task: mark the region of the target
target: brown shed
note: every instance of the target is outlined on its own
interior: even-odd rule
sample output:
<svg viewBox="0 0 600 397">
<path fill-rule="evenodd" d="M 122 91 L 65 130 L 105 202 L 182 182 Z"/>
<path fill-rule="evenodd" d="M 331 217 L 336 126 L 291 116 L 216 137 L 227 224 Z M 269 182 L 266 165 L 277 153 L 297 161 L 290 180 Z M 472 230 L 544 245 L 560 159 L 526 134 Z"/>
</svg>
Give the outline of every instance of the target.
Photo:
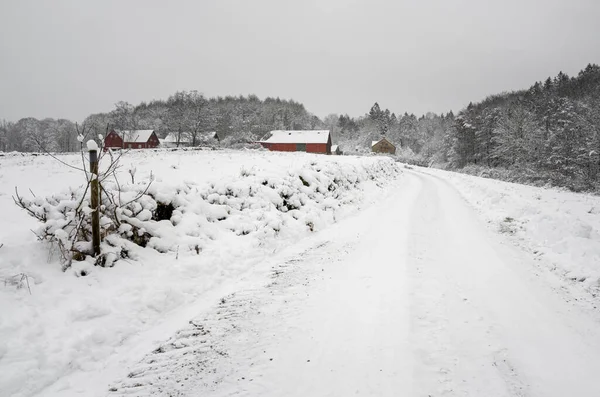
<svg viewBox="0 0 600 397">
<path fill-rule="evenodd" d="M 385 137 L 378 141 L 372 141 L 372 152 L 377 153 L 382 153 L 395 154 L 396 150 L 396 146 L 389 141 Z"/>
</svg>

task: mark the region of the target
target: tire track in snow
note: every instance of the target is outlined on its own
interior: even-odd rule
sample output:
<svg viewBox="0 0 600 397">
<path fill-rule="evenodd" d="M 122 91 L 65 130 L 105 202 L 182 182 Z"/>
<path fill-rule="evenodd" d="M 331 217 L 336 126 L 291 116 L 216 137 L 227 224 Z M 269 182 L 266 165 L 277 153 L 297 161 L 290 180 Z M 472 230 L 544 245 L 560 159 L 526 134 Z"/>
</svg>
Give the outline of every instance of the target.
<svg viewBox="0 0 600 397">
<path fill-rule="evenodd" d="M 233 373 L 238 361 L 253 360 L 258 358 L 234 356 L 230 355 L 231 350 L 240 351 L 239 346 L 263 346 L 264 324 L 283 314 L 299 307 L 298 303 L 307 293 L 306 287 L 314 281 L 326 277 L 325 270 L 315 271 L 323 263 L 333 260 L 329 242 L 319 242 L 299 255 L 288 259 L 278 265 L 272 267 L 268 283 L 260 288 L 243 290 L 223 297 L 213 310 L 203 316 L 190 320 L 189 326 L 179 331 L 171 338 L 145 357 L 137 366 L 131 369 L 127 377 L 110 385 L 108 396 L 136 396 L 157 395 L 184 396 L 206 392 L 213 392 Z M 348 251 L 347 247 L 340 246 L 333 249 L 339 256 Z M 239 377 L 236 382 L 253 382 L 253 378 Z M 294 299 L 294 305 L 286 305 L 288 299 Z M 263 350 L 265 355 L 262 359 L 268 359 L 267 350 Z M 314 262 L 316 266 L 305 266 Z"/>
<path fill-rule="evenodd" d="M 501 349 L 495 353 L 493 365 L 498 371 L 506 385 L 510 396 L 521 397 L 526 397 L 529 395 L 528 388 L 520 378 L 519 374 L 511 362 L 506 349 Z"/>
</svg>

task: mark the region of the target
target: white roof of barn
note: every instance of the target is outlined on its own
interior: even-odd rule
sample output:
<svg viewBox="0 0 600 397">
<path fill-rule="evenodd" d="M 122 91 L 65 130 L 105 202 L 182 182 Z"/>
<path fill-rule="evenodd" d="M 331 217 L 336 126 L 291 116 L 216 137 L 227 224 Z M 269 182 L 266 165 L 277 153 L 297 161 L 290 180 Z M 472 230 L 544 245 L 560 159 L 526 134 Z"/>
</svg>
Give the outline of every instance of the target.
<svg viewBox="0 0 600 397">
<path fill-rule="evenodd" d="M 380 142 L 381 141 L 372 141 L 371 145 L 372 147 L 376 145 L 376 144 Z"/>
<path fill-rule="evenodd" d="M 261 142 L 267 143 L 305 143 L 309 144 L 314 143 L 327 143 L 329 139 L 329 130 L 276 130 L 271 132 L 271 137 Z"/>
<path fill-rule="evenodd" d="M 154 131 L 155 130 L 121 130 L 116 132 L 122 137 L 124 143 L 146 143 Z"/>
<path fill-rule="evenodd" d="M 337 150 L 339 146 L 337 145 L 332 145 L 331 149 L 332 151 L 332 152 Z"/>
<path fill-rule="evenodd" d="M 177 143 L 177 133 L 170 133 L 161 141 L 168 143 Z M 182 132 L 180 136 L 179 142 L 182 143 L 187 143 L 191 142 L 191 140 L 189 136 L 189 133 L 183 132 Z"/>
</svg>

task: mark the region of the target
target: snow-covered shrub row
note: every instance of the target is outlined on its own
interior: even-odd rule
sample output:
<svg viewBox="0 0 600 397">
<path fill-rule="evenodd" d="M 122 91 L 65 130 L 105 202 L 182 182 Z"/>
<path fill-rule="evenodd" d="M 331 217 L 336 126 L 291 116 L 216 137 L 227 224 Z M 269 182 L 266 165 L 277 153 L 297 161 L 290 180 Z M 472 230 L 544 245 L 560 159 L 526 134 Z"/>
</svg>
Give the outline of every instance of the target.
<svg viewBox="0 0 600 397">
<path fill-rule="evenodd" d="M 102 236 L 101 255 L 96 264 L 111 266 L 120 258 L 135 258 L 136 247 L 149 247 L 160 252 L 192 251 L 199 254 L 223 228 L 238 236 L 258 234 L 261 239 L 277 236 L 286 226 L 301 225 L 311 232 L 335 221 L 337 212 L 341 207 L 354 201 L 359 196 L 351 193 L 365 181 L 383 182 L 390 179 L 400 169 L 390 158 L 377 161 L 358 165 L 333 162 L 313 162 L 289 171 L 286 176 L 261 176 L 250 170 L 241 170 L 239 178 L 219 181 L 206 185 L 198 185 L 192 182 L 175 185 L 161 181 L 120 184 L 115 179 L 102 182 L 100 223 Z M 23 207 L 43 223 L 35 232 L 40 238 L 57 244 L 63 253 L 67 268 L 72 259 L 82 260 L 91 253 L 91 212 L 88 190 L 85 186 L 47 197 L 20 198 Z"/>
<path fill-rule="evenodd" d="M 524 184 L 540 187 L 562 187 L 575 192 L 600 192 L 600 187 L 584 181 L 584 178 L 580 178 L 575 176 L 569 177 L 559 172 L 546 171 L 523 167 L 507 168 L 498 167 L 493 168 L 475 165 L 468 165 L 460 169 L 452 169 L 455 171 L 470 175 L 509 182 Z"/>
<path fill-rule="evenodd" d="M 415 165 L 425 167 L 429 165 L 429 162 L 420 154 L 415 154 L 410 148 L 404 147 L 400 147 L 402 148 L 398 148 L 395 156 L 398 162 L 410 165 Z"/>
</svg>

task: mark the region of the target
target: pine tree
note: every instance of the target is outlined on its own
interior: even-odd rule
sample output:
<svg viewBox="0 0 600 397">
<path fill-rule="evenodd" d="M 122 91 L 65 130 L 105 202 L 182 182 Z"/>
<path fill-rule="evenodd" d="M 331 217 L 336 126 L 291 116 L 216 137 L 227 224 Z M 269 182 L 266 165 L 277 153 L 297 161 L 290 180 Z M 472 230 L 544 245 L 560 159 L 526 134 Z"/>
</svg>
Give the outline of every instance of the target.
<svg viewBox="0 0 600 397">
<path fill-rule="evenodd" d="M 378 122 L 381 117 L 382 112 L 378 103 L 376 101 L 375 103 L 371 108 L 369 112 L 369 116 L 372 121 L 374 122 Z"/>
</svg>

